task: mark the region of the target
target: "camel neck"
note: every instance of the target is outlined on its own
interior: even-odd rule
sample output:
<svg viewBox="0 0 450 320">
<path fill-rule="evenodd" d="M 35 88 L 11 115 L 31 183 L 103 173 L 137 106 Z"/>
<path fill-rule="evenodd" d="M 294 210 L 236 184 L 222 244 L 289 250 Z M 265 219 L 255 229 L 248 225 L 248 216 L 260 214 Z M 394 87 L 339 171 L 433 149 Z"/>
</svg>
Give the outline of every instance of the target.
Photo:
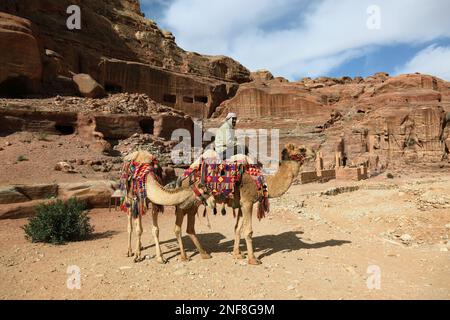
<svg viewBox="0 0 450 320">
<path fill-rule="evenodd" d="M 188 188 L 167 189 L 161 185 L 155 178 L 149 175 L 147 179 L 147 196 L 150 201 L 155 204 L 160 205 L 178 205 L 182 203 L 188 199 L 192 196 L 192 189 Z"/>
<path fill-rule="evenodd" d="M 269 191 L 269 198 L 276 198 L 280 197 L 287 192 L 293 181 L 298 175 L 300 168 L 300 164 L 296 161 L 281 161 L 279 169 L 276 174 L 271 176 L 267 176 L 266 179 Z"/>
</svg>

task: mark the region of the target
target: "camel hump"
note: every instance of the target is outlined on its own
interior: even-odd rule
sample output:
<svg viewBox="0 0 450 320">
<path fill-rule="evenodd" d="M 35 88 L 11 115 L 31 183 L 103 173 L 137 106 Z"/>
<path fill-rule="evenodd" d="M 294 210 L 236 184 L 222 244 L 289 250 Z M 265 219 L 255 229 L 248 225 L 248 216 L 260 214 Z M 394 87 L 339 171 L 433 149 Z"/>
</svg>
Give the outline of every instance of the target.
<svg viewBox="0 0 450 320">
<path fill-rule="evenodd" d="M 235 162 L 240 163 L 253 165 L 257 163 L 250 157 L 244 154 L 238 154 L 229 158 L 227 161 L 234 163 Z"/>
<path fill-rule="evenodd" d="M 210 161 L 213 160 L 217 160 L 217 162 L 220 158 L 216 151 L 214 150 L 208 149 L 210 150 L 207 150 L 198 158 L 191 164 L 190 168 L 193 169 L 198 168 L 204 158 Z"/>
<path fill-rule="evenodd" d="M 124 161 L 129 162 L 133 161 L 139 163 L 151 163 L 156 159 L 152 154 L 147 151 L 143 150 L 139 150 L 131 153 L 124 157 Z"/>
<path fill-rule="evenodd" d="M 223 161 L 215 150 L 207 150 L 190 166 L 191 170 L 197 168 L 201 163 L 203 159 L 212 163 L 222 163 Z M 252 165 L 257 163 L 252 159 L 252 158 L 244 154 L 237 154 L 224 161 L 227 163 L 237 163 L 248 164 Z"/>
</svg>

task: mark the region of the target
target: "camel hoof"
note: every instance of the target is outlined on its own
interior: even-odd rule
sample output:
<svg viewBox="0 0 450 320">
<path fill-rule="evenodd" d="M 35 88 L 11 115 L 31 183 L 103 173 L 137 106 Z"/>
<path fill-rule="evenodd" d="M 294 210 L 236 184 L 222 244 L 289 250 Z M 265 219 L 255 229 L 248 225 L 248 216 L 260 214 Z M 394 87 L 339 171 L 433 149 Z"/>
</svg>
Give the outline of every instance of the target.
<svg viewBox="0 0 450 320">
<path fill-rule="evenodd" d="M 167 260 L 162 257 L 159 257 L 155 260 L 159 263 L 162 264 L 166 264 L 167 262 Z"/>
<path fill-rule="evenodd" d="M 182 262 L 187 262 L 191 260 L 191 259 L 186 256 L 181 256 L 180 259 Z"/>
<path fill-rule="evenodd" d="M 128 251 L 126 255 L 128 257 L 133 257 L 134 255 L 134 253 L 130 251 Z"/>
<path fill-rule="evenodd" d="M 244 256 L 240 253 L 233 253 L 234 258 L 238 260 L 240 260 L 244 259 Z"/>
<path fill-rule="evenodd" d="M 203 253 L 202 255 L 201 253 L 201 258 L 207 260 L 205 259 L 210 259 L 213 257 L 211 255 L 207 253 Z"/>
<path fill-rule="evenodd" d="M 142 255 L 136 255 L 134 259 L 134 263 L 138 263 L 144 260 L 141 256 Z"/>
<path fill-rule="evenodd" d="M 259 259 L 253 258 L 254 259 L 249 259 L 248 262 L 249 265 L 261 265 L 262 263 Z"/>
</svg>

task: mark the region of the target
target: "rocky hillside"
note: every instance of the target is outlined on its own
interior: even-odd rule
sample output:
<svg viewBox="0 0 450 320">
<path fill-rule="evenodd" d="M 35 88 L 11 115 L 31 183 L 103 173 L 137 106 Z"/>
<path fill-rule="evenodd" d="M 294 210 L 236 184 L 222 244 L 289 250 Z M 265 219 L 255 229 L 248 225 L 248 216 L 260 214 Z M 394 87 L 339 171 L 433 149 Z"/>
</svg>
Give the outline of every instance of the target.
<svg viewBox="0 0 450 320">
<path fill-rule="evenodd" d="M 150 66 L 185 74 L 238 83 L 250 81 L 250 72 L 240 64 L 230 58 L 222 56 L 205 56 L 185 51 L 176 45 L 174 36 L 170 32 L 160 29 L 155 22 L 146 19 L 140 9 L 139 0 L 102 0 L 94 1 L 82 0 L 78 1 L 60 0 L 1 0 L 0 5 L 0 46 L 2 53 L 0 62 L 4 67 L 0 72 L 0 94 L 12 93 L 13 87 L 21 87 L 24 93 L 44 91 L 51 94 L 55 91 L 71 93 L 71 84 L 68 79 L 74 74 L 88 74 L 101 83 L 103 70 L 98 66 L 103 58 L 142 63 Z M 69 16 L 66 11 L 71 4 L 78 4 L 81 9 L 81 30 L 67 30 L 66 21 Z M 109 83 L 109 87 L 117 90 L 121 84 Z"/>
<path fill-rule="evenodd" d="M 423 162 L 427 163 L 448 160 L 450 145 L 450 83 L 435 77 L 421 74 L 411 74 L 392 77 L 384 73 L 379 73 L 366 78 L 356 77 L 304 79 L 297 82 L 290 82 L 282 78 L 275 78 L 267 70 L 252 74 L 253 82 L 242 84 L 234 97 L 222 103 L 216 110 L 215 117 L 221 118 L 228 112 L 237 112 L 242 121 L 242 125 L 251 128 L 259 127 L 280 128 L 283 140 L 309 144 L 322 152 L 325 166 L 333 169 L 336 164 L 336 151 L 341 153 L 346 165 L 357 165 L 366 164 L 372 168 L 383 169 L 394 162 L 409 163 Z M 212 119 L 211 127 L 218 123 Z"/>
<path fill-rule="evenodd" d="M 185 51 L 177 46 L 174 37 L 169 31 L 161 30 L 156 23 L 143 17 L 138 0 L 123 0 L 75 1 L 81 8 L 81 30 L 68 30 L 66 26 L 67 8 L 74 1 L 64 0 L 1 0 L 0 5 L 0 96 L 18 96 L 38 93 L 40 98 L 31 102 L 35 111 L 29 111 L 29 101 L 14 103 L 0 99 L 0 117 L 5 124 L 0 132 L 34 131 L 43 129 L 58 132 L 53 126 L 71 127 L 75 132 L 91 126 L 90 137 L 100 132 L 107 139 L 127 139 L 135 132 L 167 138 L 176 126 L 192 128 L 192 121 L 189 117 L 207 119 L 206 126 L 217 127 L 228 111 L 236 112 L 241 120 L 240 127 L 280 129 L 282 141 L 308 144 L 321 152 L 325 168 L 333 168 L 337 165 L 364 165 L 378 172 L 398 161 L 405 163 L 438 163 L 448 161 L 450 146 L 450 83 L 429 75 L 414 74 L 392 77 L 382 72 L 366 78 L 355 77 L 305 79 L 292 83 L 265 70 L 251 73 L 238 62 L 224 56 L 212 57 Z M 142 106 L 153 105 L 163 110 L 180 110 L 180 114 L 141 112 Z M 43 94 L 51 96 L 83 96 L 88 100 L 49 100 L 41 99 Z M 124 109 L 121 94 L 135 94 L 124 104 L 131 104 Z M 104 98 L 108 93 L 116 103 L 110 104 L 108 98 L 98 101 L 91 99 Z M 30 125 L 19 117 L 31 117 L 35 123 Z M 88 110 L 90 120 L 76 110 Z M 126 115 L 117 115 L 121 109 L 131 111 Z M 54 107 L 47 111 L 46 100 Z M 126 130 L 119 127 L 128 126 Z"/>
</svg>

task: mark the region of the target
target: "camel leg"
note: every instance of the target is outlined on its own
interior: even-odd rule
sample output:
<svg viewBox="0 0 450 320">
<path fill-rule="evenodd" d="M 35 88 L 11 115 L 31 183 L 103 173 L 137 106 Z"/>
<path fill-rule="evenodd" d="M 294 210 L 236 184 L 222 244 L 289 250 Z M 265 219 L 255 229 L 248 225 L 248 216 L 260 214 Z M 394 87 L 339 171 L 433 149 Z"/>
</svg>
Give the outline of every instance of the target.
<svg viewBox="0 0 450 320">
<path fill-rule="evenodd" d="M 175 211 L 176 217 L 176 221 L 174 230 L 175 234 L 179 247 L 182 261 L 187 261 L 188 259 L 183 245 L 182 236 L 182 231 L 181 229 L 184 217 L 184 212 L 178 207 L 176 207 Z"/>
<path fill-rule="evenodd" d="M 196 210 L 191 210 L 188 212 L 187 233 L 197 249 L 200 254 L 202 259 L 210 259 L 211 255 L 206 251 L 204 249 L 201 244 L 196 235 L 195 228 L 195 218 L 196 212 L 198 208 L 193 207 Z"/>
<path fill-rule="evenodd" d="M 234 227 L 235 232 L 235 236 L 233 252 L 233 256 L 237 259 L 243 259 L 243 257 L 240 251 L 240 243 L 242 227 L 243 223 L 242 214 L 242 210 L 240 207 L 238 210 L 238 214 L 236 220 L 235 229 Z"/>
<path fill-rule="evenodd" d="M 248 256 L 248 263 L 251 265 L 258 265 L 262 263 L 255 257 L 253 247 L 253 242 L 252 238 L 253 234 L 252 225 L 252 214 L 253 204 L 251 203 L 245 203 L 243 207 L 243 224 L 244 234 L 247 246 Z"/>
<path fill-rule="evenodd" d="M 133 228 L 132 221 L 132 216 L 130 212 L 128 215 L 127 233 L 128 231 L 128 246 L 127 257 L 129 257 L 133 256 L 133 254 L 131 246 L 131 241 Z"/>
<path fill-rule="evenodd" d="M 141 251 L 142 247 L 141 242 L 141 237 L 143 232 L 142 223 L 142 219 L 141 215 L 137 215 L 139 216 L 135 219 L 135 224 L 137 236 L 136 250 L 136 254 L 134 260 L 134 262 L 138 262 L 141 261 Z"/>
<path fill-rule="evenodd" d="M 166 260 L 163 258 L 159 241 L 159 236 L 158 217 L 158 212 L 154 210 L 152 210 L 152 220 L 153 224 L 152 228 L 152 232 L 154 239 L 155 243 L 156 253 L 157 262 L 161 263 L 162 264 L 166 263 Z"/>
</svg>

